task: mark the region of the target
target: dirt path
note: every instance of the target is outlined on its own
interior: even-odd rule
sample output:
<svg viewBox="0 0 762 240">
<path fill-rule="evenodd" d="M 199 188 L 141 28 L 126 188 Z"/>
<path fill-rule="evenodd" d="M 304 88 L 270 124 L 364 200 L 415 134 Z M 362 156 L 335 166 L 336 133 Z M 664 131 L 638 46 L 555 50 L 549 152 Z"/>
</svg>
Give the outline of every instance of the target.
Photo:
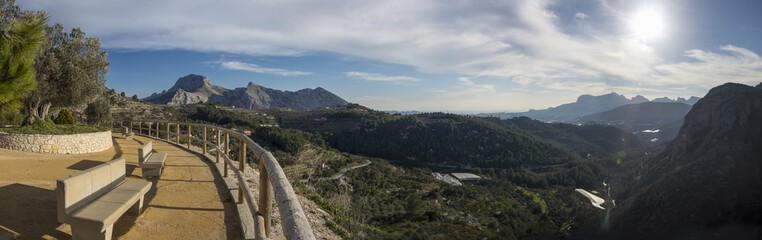
<svg viewBox="0 0 762 240">
<path fill-rule="evenodd" d="M 213 173 L 209 165 L 197 155 L 161 141 L 153 141 L 155 151 L 168 153 L 165 169 L 160 179 L 150 179 L 153 185 L 146 197 L 146 209 L 140 216 L 129 213 L 123 215 L 114 227 L 114 239 L 237 239 L 242 236 L 234 205 L 223 191 L 224 185 L 219 175 Z M 68 224 L 61 224 L 56 222 L 55 180 L 84 170 L 115 158 L 126 158 L 128 179 L 143 181 L 141 169 L 137 167 L 137 148 L 149 139 L 135 136 L 135 140 L 114 139 L 115 147 L 98 153 L 74 155 L 60 155 L 27 153 L 0 149 L 0 237 L 17 235 L 24 239 L 71 239 L 71 231 Z"/>
<path fill-rule="evenodd" d="M 348 167 L 343 169 L 338 173 L 332 176 L 330 179 L 337 179 L 341 177 L 346 175 L 347 171 L 355 169 L 364 167 L 370 165 L 372 162 L 370 160 L 366 160 L 366 163 L 363 163 L 363 164 L 351 167 Z"/>
</svg>

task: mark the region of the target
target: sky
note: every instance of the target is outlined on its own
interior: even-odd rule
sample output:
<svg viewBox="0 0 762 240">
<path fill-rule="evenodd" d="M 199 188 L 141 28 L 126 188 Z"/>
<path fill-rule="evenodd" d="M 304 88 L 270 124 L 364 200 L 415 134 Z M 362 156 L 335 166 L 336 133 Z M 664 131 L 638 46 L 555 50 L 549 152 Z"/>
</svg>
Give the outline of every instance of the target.
<svg viewBox="0 0 762 240">
<path fill-rule="evenodd" d="M 245 87 L 249 81 L 266 87 L 292 91 L 320 86 L 349 101 L 380 110 L 404 110 L 462 112 L 494 112 L 542 109 L 574 101 L 581 94 L 600 95 L 615 92 L 630 97 L 641 95 L 648 98 L 704 96 L 712 87 L 728 82 L 756 85 L 762 81 L 762 14 L 762 1 L 667 0 L 662 1 L 610 0 L 525 0 L 438 1 L 434 0 L 369 0 L 359 1 L 241 0 L 219 1 L 197 0 L 111 0 L 16 0 L 23 10 L 47 10 L 51 22 L 60 22 L 67 28 L 79 27 L 90 36 L 99 37 L 111 63 L 105 86 L 127 94 L 142 97 L 170 88 L 178 78 L 192 73 L 208 77 L 212 83 L 228 88 Z"/>
</svg>

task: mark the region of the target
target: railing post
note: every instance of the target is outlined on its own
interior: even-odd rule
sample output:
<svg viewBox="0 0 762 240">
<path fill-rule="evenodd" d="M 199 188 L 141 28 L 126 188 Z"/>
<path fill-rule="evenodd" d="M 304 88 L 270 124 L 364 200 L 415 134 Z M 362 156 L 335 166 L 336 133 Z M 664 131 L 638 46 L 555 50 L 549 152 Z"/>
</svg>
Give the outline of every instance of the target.
<svg viewBox="0 0 762 240">
<path fill-rule="evenodd" d="M 188 139 L 187 148 L 190 149 L 191 149 L 191 126 L 192 125 L 188 124 Z"/>
<path fill-rule="evenodd" d="M 142 135 L 142 131 L 143 127 L 142 129 L 142 123 L 144 122 L 140 121 L 138 122 L 139 126 L 139 131 L 138 135 Z"/>
<path fill-rule="evenodd" d="M 271 189 L 271 186 L 268 173 L 264 163 L 265 159 L 264 160 L 265 155 L 260 155 L 259 170 L 260 179 L 259 182 L 260 184 L 259 189 L 259 196 L 258 213 L 262 216 L 263 220 L 263 224 L 265 227 L 265 236 L 270 237 L 271 221 L 271 207 L 272 197 L 270 193 Z"/>
<path fill-rule="evenodd" d="M 181 124 L 179 123 L 177 123 L 176 126 L 176 141 L 179 146 L 180 143 L 180 128 Z"/>
<path fill-rule="evenodd" d="M 240 139 L 239 142 L 239 151 L 240 149 L 239 158 L 239 173 L 243 176 L 245 176 L 245 172 L 246 152 L 246 145 L 243 140 L 244 139 Z M 242 204 L 243 202 L 243 192 L 244 188 L 240 186 L 239 187 L 239 202 L 237 203 Z M 240 184 L 246 184 L 245 182 L 241 182 Z"/>
<path fill-rule="evenodd" d="M 170 142 L 170 124 L 168 121 L 166 124 L 166 136 L 167 142 Z"/>
<path fill-rule="evenodd" d="M 215 149 L 216 155 L 216 163 L 219 163 L 220 159 L 220 150 L 221 152 L 220 140 L 221 134 L 220 136 L 220 131 L 219 129 L 215 129 L 216 131 L 216 150 Z"/>
<path fill-rule="evenodd" d="M 225 136 L 225 149 L 224 154 L 229 157 L 229 135 L 226 131 Z M 226 161 L 224 161 L 224 177 L 228 177 L 228 162 Z"/>
<path fill-rule="evenodd" d="M 130 121 L 130 127 L 129 132 L 133 132 L 134 131 L 133 126 L 133 121 Z"/>
<path fill-rule="evenodd" d="M 152 137 L 151 133 L 152 131 L 152 122 L 148 122 L 147 125 L 148 123 L 148 137 Z"/>
<path fill-rule="evenodd" d="M 203 130 L 203 151 L 202 149 L 203 154 L 206 154 L 207 152 L 207 129 L 204 125 Z"/>
</svg>

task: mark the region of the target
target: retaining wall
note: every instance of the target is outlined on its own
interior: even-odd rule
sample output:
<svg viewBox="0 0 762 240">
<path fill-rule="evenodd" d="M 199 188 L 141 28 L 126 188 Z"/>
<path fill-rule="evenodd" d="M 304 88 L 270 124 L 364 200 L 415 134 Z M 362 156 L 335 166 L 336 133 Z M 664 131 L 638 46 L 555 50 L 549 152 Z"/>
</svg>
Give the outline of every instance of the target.
<svg viewBox="0 0 762 240">
<path fill-rule="evenodd" d="M 87 133 L 81 134 L 59 135 L 20 134 L 0 133 L 0 148 L 19 151 L 41 153 L 64 154 L 77 154 L 97 152 L 107 150 L 113 146 L 111 130 L 105 132 Z"/>
</svg>

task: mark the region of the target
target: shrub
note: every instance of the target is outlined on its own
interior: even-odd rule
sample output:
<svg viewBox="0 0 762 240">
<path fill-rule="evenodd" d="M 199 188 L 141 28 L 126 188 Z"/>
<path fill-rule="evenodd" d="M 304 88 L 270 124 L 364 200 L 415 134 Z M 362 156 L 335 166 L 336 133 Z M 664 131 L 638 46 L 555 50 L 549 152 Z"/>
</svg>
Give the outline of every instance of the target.
<svg viewBox="0 0 762 240">
<path fill-rule="evenodd" d="M 0 113 L 0 125 L 21 125 L 25 119 L 25 115 L 15 112 L 6 112 L 4 113 Z"/>
<path fill-rule="evenodd" d="M 87 120 L 88 124 L 92 124 L 100 126 L 110 126 L 112 119 L 109 102 L 106 98 L 101 97 L 92 103 L 88 104 L 87 108 L 85 109 L 85 113 L 87 116 Z"/>
<path fill-rule="evenodd" d="M 75 124 L 75 121 L 68 109 L 64 108 L 59 112 L 58 116 L 55 120 L 54 122 L 57 124 Z"/>
</svg>

